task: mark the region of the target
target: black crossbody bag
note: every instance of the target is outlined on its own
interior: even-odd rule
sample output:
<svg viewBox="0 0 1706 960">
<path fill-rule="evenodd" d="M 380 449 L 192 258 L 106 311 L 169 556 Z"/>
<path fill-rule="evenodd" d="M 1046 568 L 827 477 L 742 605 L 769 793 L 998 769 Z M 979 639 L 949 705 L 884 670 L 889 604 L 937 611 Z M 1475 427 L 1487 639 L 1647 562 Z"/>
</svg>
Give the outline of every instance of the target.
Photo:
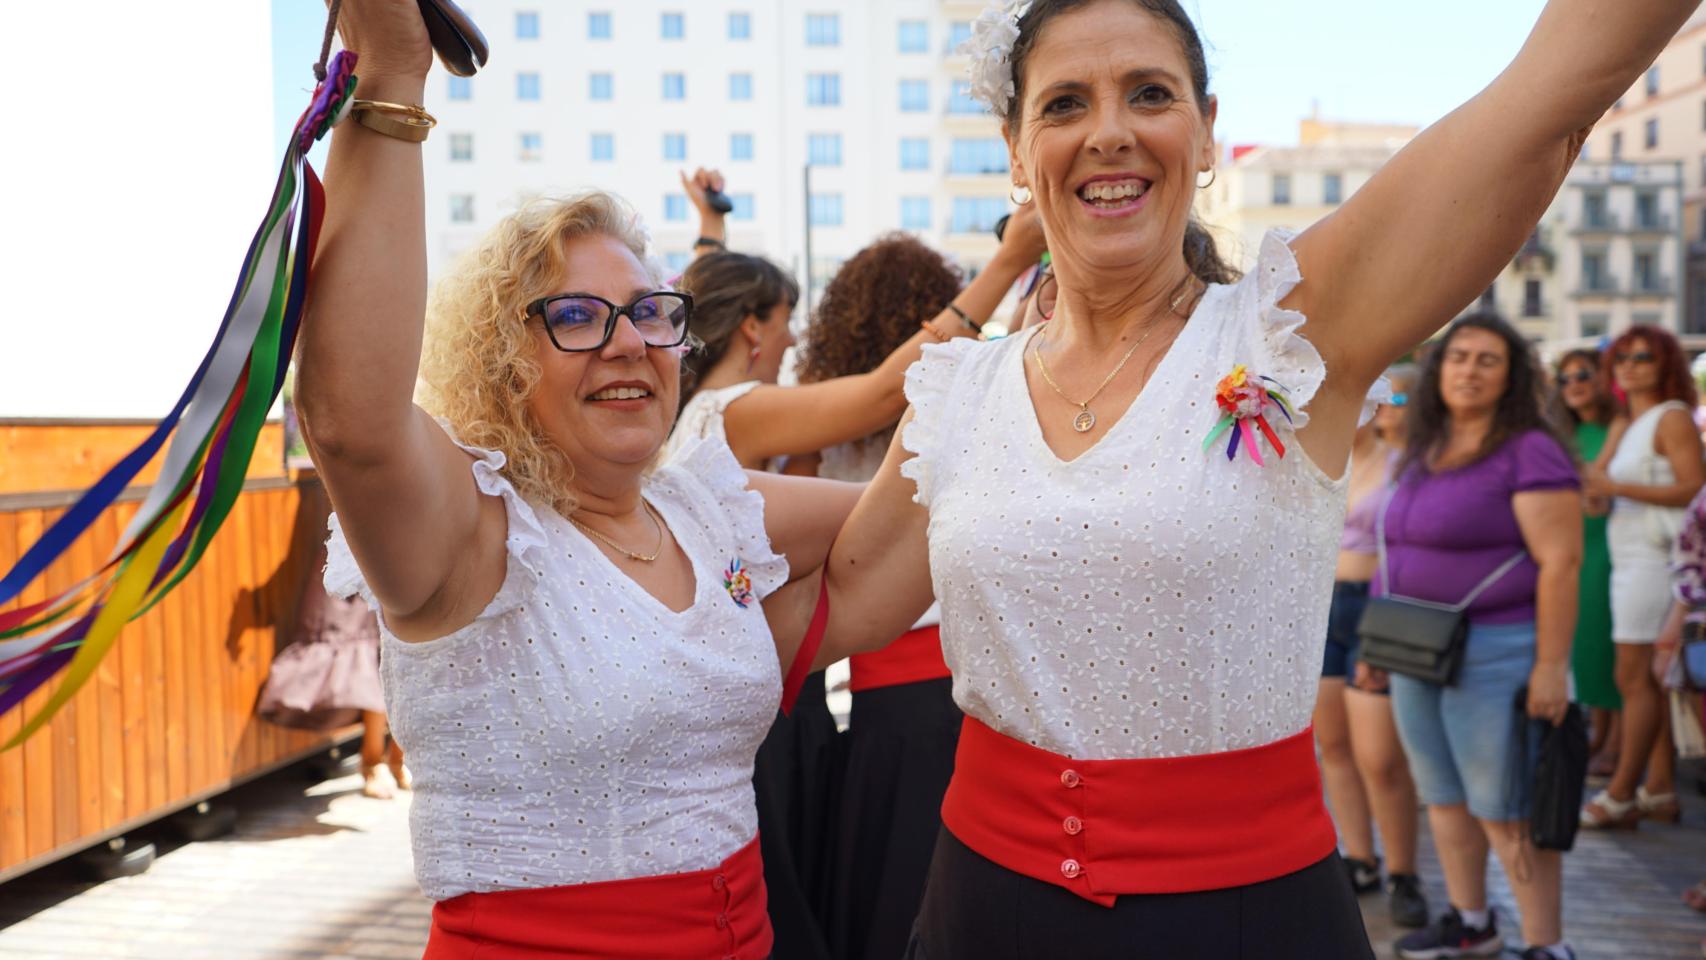
<svg viewBox="0 0 1706 960">
<path fill-rule="evenodd" d="M 1465 611 L 1486 590 L 1514 568 L 1528 555 L 1524 548 L 1479 582 L 1459 604 L 1450 605 L 1391 594 L 1385 531 L 1386 516 L 1393 498 L 1390 493 L 1377 519 L 1377 543 L 1380 577 L 1389 594 L 1370 598 L 1356 628 L 1361 641 L 1358 658 L 1372 667 L 1444 686 L 1453 685 L 1461 667 L 1469 627 Z"/>
</svg>

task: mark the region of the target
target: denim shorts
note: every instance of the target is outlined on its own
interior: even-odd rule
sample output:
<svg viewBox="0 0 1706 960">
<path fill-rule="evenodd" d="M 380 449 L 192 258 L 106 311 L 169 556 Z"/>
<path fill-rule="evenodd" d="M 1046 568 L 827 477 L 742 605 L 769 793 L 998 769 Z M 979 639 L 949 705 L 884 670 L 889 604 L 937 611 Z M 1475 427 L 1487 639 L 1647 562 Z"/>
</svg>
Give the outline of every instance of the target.
<svg viewBox="0 0 1706 960">
<path fill-rule="evenodd" d="M 1369 599 L 1369 584 L 1365 582 L 1335 581 L 1329 615 L 1322 673 L 1323 678 L 1354 678 L 1357 648 L 1360 642 L 1357 626 Z"/>
<path fill-rule="evenodd" d="M 1539 752 L 1539 731 L 1517 707 L 1518 692 L 1527 685 L 1535 661 L 1536 639 L 1535 624 L 1471 625 L 1457 684 L 1445 687 L 1397 674 L 1391 675 L 1391 693 L 1397 727 L 1422 801 L 1430 805 L 1466 804 L 1472 816 L 1488 821 L 1513 821 L 1527 819 L 1529 795 Z"/>
</svg>

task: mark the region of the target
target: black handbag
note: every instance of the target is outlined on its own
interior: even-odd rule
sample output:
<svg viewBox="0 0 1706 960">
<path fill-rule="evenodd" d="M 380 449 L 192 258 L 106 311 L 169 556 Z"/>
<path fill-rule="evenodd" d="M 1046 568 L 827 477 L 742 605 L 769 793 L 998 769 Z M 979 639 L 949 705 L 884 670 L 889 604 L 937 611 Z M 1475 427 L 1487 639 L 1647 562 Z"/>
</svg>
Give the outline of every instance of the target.
<svg viewBox="0 0 1706 960">
<path fill-rule="evenodd" d="M 1357 657 L 1371 667 L 1444 686 L 1453 685 L 1461 666 L 1468 632 L 1467 608 L 1485 591 L 1528 556 L 1524 548 L 1478 583 L 1459 604 L 1449 605 L 1391 594 L 1384 521 L 1393 496 L 1389 494 L 1377 519 L 1377 546 L 1381 579 L 1389 594 L 1370 598 L 1356 628 L 1361 641 Z"/>
<path fill-rule="evenodd" d="M 1539 752 L 1533 778 L 1529 825 L 1530 838 L 1538 849 L 1568 851 L 1573 848 L 1580 822 L 1589 757 L 1589 738 L 1584 711 L 1576 704 L 1570 703 L 1562 723 L 1556 726 L 1527 716 L 1525 687 L 1518 695 L 1515 706 L 1525 766 L 1531 726 L 1539 726 Z"/>
</svg>

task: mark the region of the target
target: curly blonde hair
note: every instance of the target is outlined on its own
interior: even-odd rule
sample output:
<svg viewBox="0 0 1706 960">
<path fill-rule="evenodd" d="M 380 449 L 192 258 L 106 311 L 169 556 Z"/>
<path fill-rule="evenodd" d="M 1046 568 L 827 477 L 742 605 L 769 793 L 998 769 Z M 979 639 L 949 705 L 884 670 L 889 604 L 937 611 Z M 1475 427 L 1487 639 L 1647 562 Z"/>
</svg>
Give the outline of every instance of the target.
<svg viewBox="0 0 1706 960">
<path fill-rule="evenodd" d="M 524 313 L 527 303 L 559 291 L 565 267 L 565 243 L 584 236 L 607 235 L 622 243 L 640 260 L 653 284 L 663 285 L 662 271 L 646 254 L 647 239 L 635 211 L 615 195 L 594 191 L 563 198 L 535 198 L 501 220 L 438 282 L 428 303 L 426 335 L 420 367 L 419 402 L 429 413 L 447 420 L 454 435 L 462 442 L 503 452 L 507 462 L 501 471 L 524 497 L 568 515 L 578 506 L 570 490 L 574 470 L 566 455 L 547 438 L 526 404 L 541 380 L 537 339 L 530 334 Z"/>
</svg>

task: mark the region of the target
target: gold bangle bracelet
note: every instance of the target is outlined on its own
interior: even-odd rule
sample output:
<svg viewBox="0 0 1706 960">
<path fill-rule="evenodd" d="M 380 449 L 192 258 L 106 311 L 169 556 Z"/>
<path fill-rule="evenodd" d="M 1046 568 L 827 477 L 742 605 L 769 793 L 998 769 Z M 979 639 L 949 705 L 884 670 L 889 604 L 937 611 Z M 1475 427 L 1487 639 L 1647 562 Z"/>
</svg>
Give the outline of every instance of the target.
<svg viewBox="0 0 1706 960">
<path fill-rule="evenodd" d="M 381 134 L 409 142 L 418 143 L 426 140 L 430 131 L 436 124 L 436 118 L 419 106 L 358 99 L 353 101 L 348 111 L 358 123 Z"/>
</svg>

